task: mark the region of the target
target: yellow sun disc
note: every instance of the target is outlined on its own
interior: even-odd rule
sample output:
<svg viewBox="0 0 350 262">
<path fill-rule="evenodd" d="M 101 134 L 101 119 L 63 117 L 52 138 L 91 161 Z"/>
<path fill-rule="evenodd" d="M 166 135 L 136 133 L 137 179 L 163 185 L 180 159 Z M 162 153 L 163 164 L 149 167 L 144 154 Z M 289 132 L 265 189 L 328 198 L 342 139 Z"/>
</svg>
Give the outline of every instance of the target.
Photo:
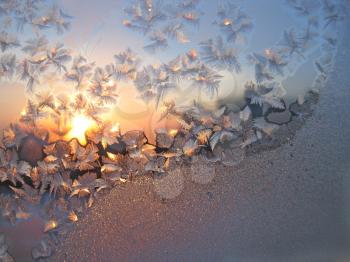
<svg viewBox="0 0 350 262">
<path fill-rule="evenodd" d="M 93 126 L 94 122 L 90 119 L 87 117 L 83 115 L 76 115 L 72 120 L 72 126 L 70 131 L 68 135 L 68 139 L 70 139 L 74 138 L 78 139 L 79 143 L 83 145 L 86 145 L 87 141 L 86 140 L 86 132 Z"/>
</svg>

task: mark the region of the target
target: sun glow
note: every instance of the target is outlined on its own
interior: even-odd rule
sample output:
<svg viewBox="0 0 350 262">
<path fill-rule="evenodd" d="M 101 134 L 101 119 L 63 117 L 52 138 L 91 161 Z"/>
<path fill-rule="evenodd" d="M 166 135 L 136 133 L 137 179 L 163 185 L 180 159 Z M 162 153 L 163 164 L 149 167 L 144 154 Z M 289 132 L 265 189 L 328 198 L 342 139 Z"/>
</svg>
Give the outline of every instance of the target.
<svg viewBox="0 0 350 262">
<path fill-rule="evenodd" d="M 26 116 L 27 113 L 25 108 L 21 111 L 20 115 L 21 113 L 21 116 Z"/>
<path fill-rule="evenodd" d="M 86 145 L 87 141 L 86 140 L 86 133 L 89 129 L 93 127 L 94 123 L 92 120 L 87 117 L 83 115 L 76 115 L 72 120 L 72 125 L 71 129 L 68 134 L 67 137 L 69 139 L 75 138 L 78 139 L 78 140 L 81 145 Z"/>
<path fill-rule="evenodd" d="M 178 131 L 177 129 L 172 129 L 169 131 L 169 135 L 173 136 L 174 137 L 177 135 Z"/>
<path fill-rule="evenodd" d="M 225 18 L 223 22 L 224 25 L 227 26 L 232 25 L 232 20 L 227 18 Z"/>
</svg>

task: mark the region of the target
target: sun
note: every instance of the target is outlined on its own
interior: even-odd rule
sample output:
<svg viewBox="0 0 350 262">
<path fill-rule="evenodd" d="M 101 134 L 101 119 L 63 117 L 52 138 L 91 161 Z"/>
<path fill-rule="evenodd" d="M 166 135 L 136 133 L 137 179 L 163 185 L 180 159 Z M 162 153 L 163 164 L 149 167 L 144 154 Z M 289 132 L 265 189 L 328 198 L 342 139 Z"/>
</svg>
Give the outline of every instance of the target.
<svg viewBox="0 0 350 262">
<path fill-rule="evenodd" d="M 76 138 L 79 142 L 82 145 L 86 145 L 87 141 L 86 140 L 86 133 L 89 129 L 93 127 L 94 123 L 91 119 L 83 115 L 78 115 L 74 117 L 73 116 L 71 127 L 71 129 L 68 134 L 68 139 Z"/>
</svg>

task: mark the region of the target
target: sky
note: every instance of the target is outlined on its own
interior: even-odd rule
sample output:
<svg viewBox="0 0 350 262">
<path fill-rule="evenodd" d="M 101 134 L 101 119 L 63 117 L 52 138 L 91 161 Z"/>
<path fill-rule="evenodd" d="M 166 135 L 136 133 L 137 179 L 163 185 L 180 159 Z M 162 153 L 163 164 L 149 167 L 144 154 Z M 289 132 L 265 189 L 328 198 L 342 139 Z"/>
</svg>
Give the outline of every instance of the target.
<svg viewBox="0 0 350 262">
<path fill-rule="evenodd" d="M 168 49 L 152 54 L 144 52 L 145 38 L 142 34 L 130 30 L 122 25 L 122 20 L 126 18 L 123 9 L 132 1 L 112 0 L 97 1 L 93 0 L 50 0 L 63 8 L 65 12 L 73 16 L 72 25 L 70 31 L 57 39 L 68 47 L 85 56 L 100 65 L 104 65 L 113 61 L 113 55 L 131 47 L 145 62 L 167 62 L 192 48 L 198 48 L 198 43 L 209 38 L 215 38 L 219 30 L 212 24 L 216 11 L 217 1 L 201 1 L 199 8 L 205 17 L 199 27 L 190 28 L 191 42 L 186 44 L 171 43 Z M 283 30 L 292 27 L 298 27 L 301 23 L 286 7 L 281 0 L 256 1 L 251 0 L 239 1 L 234 2 L 242 6 L 244 11 L 252 17 L 254 26 L 253 30 L 249 35 L 249 41 L 245 42 L 241 48 L 247 53 L 254 52 L 260 52 L 276 44 L 281 37 Z M 9 81 L 0 81 L 0 129 L 17 119 L 25 104 L 26 96 L 23 85 L 15 80 Z M 252 67 L 248 66 L 247 62 L 243 62 L 243 71 L 240 75 L 223 72 L 219 72 L 224 76 L 220 89 L 219 98 L 230 97 L 234 100 L 242 95 L 244 83 L 252 77 Z M 119 83 L 120 101 L 119 108 L 127 113 L 149 113 L 143 103 L 135 98 L 137 95 L 130 84 Z M 293 97 L 300 91 L 310 87 L 315 76 L 311 60 L 306 59 L 303 70 L 299 71 L 300 77 L 296 75 L 286 81 L 290 93 Z M 139 119 L 133 123 L 128 121 L 126 129 L 135 129 L 139 124 Z M 148 120 L 142 125 L 150 125 Z M 315 58 L 317 49 L 311 58 Z"/>
</svg>

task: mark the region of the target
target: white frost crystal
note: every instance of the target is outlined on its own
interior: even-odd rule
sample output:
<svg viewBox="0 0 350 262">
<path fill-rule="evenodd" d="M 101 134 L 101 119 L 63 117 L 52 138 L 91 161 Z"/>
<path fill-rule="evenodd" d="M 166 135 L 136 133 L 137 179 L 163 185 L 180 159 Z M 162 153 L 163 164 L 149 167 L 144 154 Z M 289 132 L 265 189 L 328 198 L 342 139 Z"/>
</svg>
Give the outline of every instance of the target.
<svg viewBox="0 0 350 262">
<path fill-rule="evenodd" d="M 215 175 L 215 169 L 214 165 L 204 161 L 203 160 L 202 158 L 198 158 L 195 162 L 191 164 L 190 171 L 190 176 L 192 181 L 199 184 L 207 184 L 211 182 L 214 179 Z"/>
<path fill-rule="evenodd" d="M 155 191 L 161 198 L 166 199 L 173 199 L 180 195 L 182 191 L 184 188 L 184 178 L 182 174 L 182 170 L 180 168 L 176 168 L 176 169 L 164 174 L 159 178 L 154 179 L 154 189 Z"/>
</svg>

